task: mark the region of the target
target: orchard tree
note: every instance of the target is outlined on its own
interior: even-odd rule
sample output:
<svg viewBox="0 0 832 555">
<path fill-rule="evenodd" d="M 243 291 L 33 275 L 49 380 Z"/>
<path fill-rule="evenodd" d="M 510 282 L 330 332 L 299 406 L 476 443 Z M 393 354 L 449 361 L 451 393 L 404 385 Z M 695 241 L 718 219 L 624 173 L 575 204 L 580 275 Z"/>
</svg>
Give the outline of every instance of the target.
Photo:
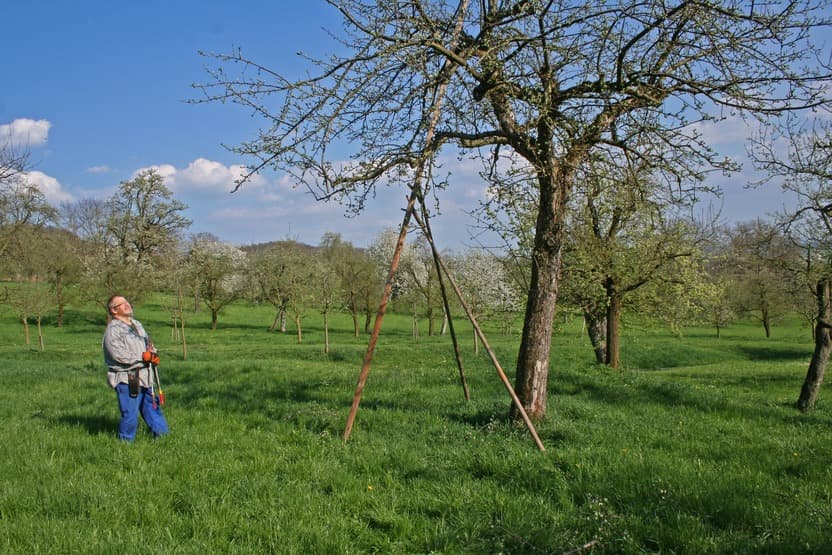
<svg viewBox="0 0 832 555">
<path fill-rule="evenodd" d="M 15 256 L 8 258 L 6 268 L 15 276 L 18 283 L 5 288 L 3 297 L 23 324 L 25 344 L 30 344 L 29 320 L 34 317 L 37 327 L 38 342 L 41 351 L 45 350 L 42 323 L 43 317 L 55 308 L 55 299 L 45 282 L 47 266 L 50 256 L 48 236 L 52 230 L 28 226 L 18 230 L 15 243 L 20 247 L 15 249 Z"/>
<path fill-rule="evenodd" d="M 82 268 L 80 254 L 81 241 L 73 234 L 63 229 L 51 228 L 44 230 L 40 243 L 37 248 L 43 251 L 42 260 L 40 267 L 43 277 L 50 285 L 57 313 L 56 325 L 62 328 L 66 307 L 75 300 L 78 294 L 77 290 L 80 282 Z"/>
<path fill-rule="evenodd" d="M 330 234 L 325 234 L 322 238 L 318 249 L 314 254 L 311 261 L 311 279 L 310 288 L 313 298 L 321 312 L 323 319 L 324 343 L 324 352 L 328 354 L 330 349 L 329 334 L 329 318 L 332 311 L 340 307 L 341 278 L 334 260 L 330 255 L 334 254 L 332 249 L 335 237 Z"/>
<path fill-rule="evenodd" d="M 65 202 L 60 206 L 59 215 L 61 225 L 80 240 L 77 253 L 81 267 L 79 280 L 80 294 L 82 298 L 98 305 L 104 310 L 109 297 L 117 292 L 133 299 L 140 298 L 148 286 L 143 281 L 131 278 L 131 268 L 121 263 L 114 242 L 110 239 L 109 228 L 113 207 L 111 203 L 105 200 L 93 199 L 80 199 L 72 202 Z"/>
<path fill-rule="evenodd" d="M 31 281 L 24 281 L 13 287 L 7 287 L 4 294 L 5 301 L 12 309 L 23 325 L 24 341 L 27 346 L 31 343 L 29 322 L 31 318 L 35 319 L 39 350 L 44 352 L 45 348 L 42 323 L 43 317 L 54 308 L 54 298 L 43 284 Z"/>
<path fill-rule="evenodd" d="M 511 327 L 505 323 L 514 319 L 521 310 L 522 305 L 521 298 L 506 272 L 504 262 L 492 254 L 482 249 L 469 249 L 460 255 L 452 257 L 451 269 L 471 312 L 477 319 L 493 317 L 500 318 L 505 330 Z M 479 352 L 477 334 L 473 333 L 475 352 Z"/>
<path fill-rule="evenodd" d="M 517 362 L 515 389 L 529 417 L 545 416 L 552 330 L 560 281 L 562 250 L 567 231 L 566 206 L 580 167 L 599 147 L 627 150 L 654 166 L 674 166 L 696 157 L 705 165 L 723 166 L 723 161 L 696 132 L 695 123 L 731 111 L 764 118 L 779 111 L 816 106 L 825 98 L 829 75 L 815 63 L 820 53 L 812 32 L 823 23 L 824 5 L 811 2 L 768 3 L 732 1 L 626 2 L 495 0 L 447 2 L 440 0 L 327 0 L 344 18 L 337 54 L 308 62 L 316 68 L 295 81 L 237 52 L 215 56 L 218 65 L 202 88 L 207 101 L 237 101 L 265 119 L 263 132 L 235 150 L 254 157 L 252 173 L 267 167 L 287 172 L 321 198 L 340 200 L 359 211 L 379 184 L 430 185 L 443 181 L 435 158 L 444 148 L 456 155 L 457 149 L 485 161 L 519 157 L 538 198 L 524 327 Z M 619 142 L 618 135 L 633 136 L 640 133 L 653 135 L 691 156 L 639 151 L 639 147 Z M 488 164 L 488 176 L 497 187 L 503 180 L 500 163 Z M 427 167 L 427 176 L 415 175 L 413 169 Z"/>
<path fill-rule="evenodd" d="M 379 282 L 384 283 L 389 271 L 399 232 L 391 228 L 386 228 L 378 233 L 369 246 L 367 252 L 375 267 L 376 276 Z M 399 272 L 394 277 L 392 292 L 392 297 L 394 301 L 406 296 L 413 285 L 406 272 Z M 413 266 L 412 259 L 417 256 L 411 243 L 405 243 L 401 258 L 401 267 Z"/>
<path fill-rule="evenodd" d="M 275 308 L 275 315 L 269 328 L 270 332 L 279 328 L 281 332 L 286 332 L 286 317 L 289 298 L 289 292 L 283 278 L 287 268 L 284 258 L 281 254 L 280 244 L 271 245 L 267 248 L 248 253 L 246 275 L 249 282 L 247 288 L 250 298 L 255 302 L 267 302 Z"/>
<path fill-rule="evenodd" d="M 381 286 L 374 278 L 376 274 L 374 264 L 365 250 L 356 248 L 349 242 L 344 241 L 338 233 L 326 233 L 321 241 L 321 250 L 327 265 L 333 269 L 338 278 L 342 303 L 350 313 L 353 323 L 354 336 L 358 337 L 360 331 L 359 316 L 367 307 Z"/>
<path fill-rule="evenodd" d="M 164 183 L 164 178 L 157 172 L 151 169 L 139 173 L 134 179 L 122 182 L 117 193 L 109 200 L 112 206 L 108 231 L 118 248 L 122 261 L 141 263 L 149 259 L 166 256 L 171 245 L 175 243 L 180 234 L 190 226 L 191 221 L 182 214 L 188 208 L 185 204 L 173 198 L 173 194 Z"/>
<path fill-rule="evenodd" d="M 800 248 L 803 254 L 803 281 L 813 293 L 816 305 L 816 317 L 814 329 L 814 351 L 797 402 L 797 408 L 803 412 L 815 407 L 832 348 L 832 127 L 826 114 L 821 118 L 803 120 L 793 117 L 785 117 L 778 126 L 765 129 L 752 146 L 752 154 L 757 165 L 767 173 L 770 178 L 780 180 L 784 191 L 791 194 L 796 201 L 796 209 L 781 215 L 781 225 L 792 242 Z M 785 154 L 777 147 L 785 147 Z"/>
<path fill-rule="evenodd" d="M 774 223 L 758 219 L 751 222 L 740 222 L 731 229 L 731 261 L 736 287 L 734 299 L 737 310 L 758 320 L 763 328 L 766 338 L 771 337 L 772 329 L 775 323 L 795 308 L 794 299 L 807 291 L 798 291 L 795 280 L 796 275 L 792 270 L 803 262 L 797 249 Z"/>
<path fill-rule="evenodd" d="M 220 241 L 210 236 L 201 235 L 193 237 L 188 248 L 187 260 L 194 277 L 199 296 L 211 313 L 211 329 L 216 330 L 218 323 L 218 315 L 222 309 L 242 296 L 243 288 L 243 266 L 245 262 L 245 253 L 229 243 Z"/>
<path fill-rule="evenodd" d="M 250 282 L 249 289 L 254 300 L 270 303 L 276 310 L 275 318 L 269 330 L 273 331 L 279 326 L 281 332 L 286 332 L 286 318 L 291 312 L 296 328 L 298 342 L 302 341 L 302 323 L 309 293 L 310 268 L 312 256 L 310 248 L 293 240 L 283 240 L 254 251 L 248 256 L 247 273 Z"/>
<path fill-rule="evenodd" d="M 0 261 L 10 256 L 21 256 L 21 251 L 24 247 L 20 240 L 22 235 L 30 229 L 37 229 L 54 222 L 57 215 L 57 210 L 47 202 L 45 195 L 37 186 L 26 179 L 25 173 L 17 173 L 0 180 Z"/>
<path fill-rule="evenodd" d="M 604 156 L 597 156 L 582 166 L 580 174 L 580 185 L 576 187 L 574 207 L 568 214 L 569 229 L 564 267 L 565 280 L 584 312 L 596 356 L 599 351 L 598 338 L 592 336 L 599 325 L 596 321 L 603 319 L 605 330 L 605 363 L 616 369 L 620 362 L 620 321 L 626 298 L 647 287 L 658 287 L 668 293 L 675 291 L 676 295 L 656 297 L 645 306 L 664 314 L 679 314 L 675 309 L 691 306 L 688 289 L 697 273 L 683 271 L 690 263 L 681 259 L 693 257 L 697 252 L 696 243 L 703 240 L 698 235 L 699 228 L 685 215 L 691 204 L 690 191 L 697 189 L 695 183 L 686 187 L 684 179 L 692 179 L 677 172 L 667 176 L 662 170 L 626 156 L 616 157 L 611 154 Z M 659 299 L 667 299 L 664 303 L 656 304 Z"/>
<path fill-rule="evenodd" d="M 428 335 L 433 336 L 436 332 L 436 323 L 439 313 L 444 314 L 440 286 L 431 248 L 424 235 L 419 234 L 410 246 L 412 254 L 404 263 L 402 269 L 410 284 L 409 290 L 411 294 L 410 298 L 414 320 L 414 336 L 418 336 L 417 315 L 422 311 L 428 321 Z"/>
</svg>

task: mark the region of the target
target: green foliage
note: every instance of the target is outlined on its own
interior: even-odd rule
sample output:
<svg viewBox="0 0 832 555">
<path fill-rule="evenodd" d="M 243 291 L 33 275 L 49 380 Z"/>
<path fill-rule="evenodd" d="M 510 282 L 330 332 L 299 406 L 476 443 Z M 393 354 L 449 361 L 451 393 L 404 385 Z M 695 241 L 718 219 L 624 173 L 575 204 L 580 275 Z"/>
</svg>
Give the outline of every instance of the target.
<svg viewBox="0 0 832 555">
<path fill-rule="evenodd" d="M 162 297 L 154 297 L 136 310 L 162 353 L 161 371 L 172 435 L 155 442 L 144 429 L 133 445 L 116 441 L 117 409 L 114 395 L 106 386 L 100 348 L 105 316 L 97 311 L 67 311 L 63 328 L 49 328 L 46 352 L 23 344 L 19 323 L 7 308 L 0 308 L 0 351 L 4 359 L 0 397 L 0 472 L 4 476 L 0 499 L 0 551 L 7 553 L 562 553 L 589 543 L 604 553 L 818 553 L 832 546 L 828 523 L 832 517 L 832 469 L 832 417 L 822 398 L 813 414 L 799 414 L 793 407 L 811 352 L 810 336 L 795 322 L 765 341 L 751 324 L 728 327 L 717 342 L 711 329 L 692 328 L 680 339 L 662 330 L 626 328 L 621 356 L 629 368 L 613 372 L 595 364 L 577 318 L 554 336 L 549 416 L 536 427 L 548 451 L 539 453 L 526 430 L 507 421 L 508 397 L 488 360 L 462 345 L 472 401 L 464 402 L 448 336 L 411 340 L 409 317 L 388 314 L 350 442 L 340 439 L 368 338 L 355 336 L 349 314 L 333 314 L 329 355 L 324 353 L 321 323 L 309 321 L 302 345 L 291 334 L 269 333 L 274 307 L 233 304 L 214 331 L 207 311 L 187 315 L 189 358 L 181 361 Z M 512 370 L 518 341 L 490 330 L 489 337 L 505 369 Z M 460 334 L 471 330 L 458 321 Z"/>
</svg>

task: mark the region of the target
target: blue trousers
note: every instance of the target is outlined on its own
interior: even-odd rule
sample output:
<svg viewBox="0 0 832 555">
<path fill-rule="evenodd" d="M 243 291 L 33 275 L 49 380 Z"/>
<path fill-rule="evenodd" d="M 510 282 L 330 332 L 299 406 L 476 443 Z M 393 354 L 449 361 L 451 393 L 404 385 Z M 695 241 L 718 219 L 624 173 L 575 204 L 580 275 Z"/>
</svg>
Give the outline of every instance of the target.
<svg viewBox="0 0 832 555">
<path fill-rule="evenodd" d="M 133 441 L 136 435 L 138 426 L 138 418 L 140 414 L 152 432 L 155 438 L 166 434 L 170 431 L 161 407 L 158 402 L 154 408 L 154 401 L 149 388 L 142 387 L 138 396 L 134 398 L 130 397 L 127 383 L 118 383 L 115 389 L 118 401 L 121 417 L 118 429 L 118 436 L 120 440 Z"/>
</svg>

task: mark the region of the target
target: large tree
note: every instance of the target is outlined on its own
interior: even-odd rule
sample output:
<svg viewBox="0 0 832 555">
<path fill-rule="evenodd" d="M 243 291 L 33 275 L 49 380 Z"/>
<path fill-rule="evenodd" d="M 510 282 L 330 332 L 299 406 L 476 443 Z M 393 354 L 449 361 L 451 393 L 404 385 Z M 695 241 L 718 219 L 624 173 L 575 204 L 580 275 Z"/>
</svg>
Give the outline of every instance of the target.
<svg viewBox="0 0 832 555">
<path fill-rule="evenodd" d="M 768 178 L 777 179 L 785 191 L 792 194 L 796 202 L 795 208 L 781 215 L 781 223 L 793 243 L 802 249 L 802 280 L 814 294 L 816 309 L 814 336 L 815 348 L 797 402 L 797 407 L 802 411 L 811 410 L 816 403 L 832 349 L 832 126 L 826 113 L 825 117 L 805 120 L 792 117 L 783 118 L 779 125 L 765 129 L 753 144 L 752 154 L 757 165 L 767 173 Z"/>
<path fill-rule="evenodd" d="M 172 193 L 164 183 L 164 177 L 154 170 L 141 171 L 134 179 L 121 182 L 118 192 L 110 199 L 111 208 L 108 233 L 117 246 L 122 263 L 146 263 L 154 257 L 165 256 L 171 246 L 190 225 L 191 221 L 182 214 L 188 207 L 173 197 Z"/>
<path fill-rule="evenodd" d="M 730 240 L 729 251 L 731 255 L 730 266 L 736 285 L 734 296 L 734 305 L 738 311 L 759 321 L 767 338 L 771 337 L 773 325 L 796 308 L 795 299 L 807 291 L 800 291 L 794 270 L 803 264 L 803 258 L 797 248 L 792 244 L 775 223 L 758 219 L 751 222 L 741 222 L 734 225 L 730 232 Z"/>
<path fill-rule="evenodd" d="M 264 131 L 237 150 L 257 157 L 251 171 L 269 167 L 288 172 L 322 198 L 340 198 L 359 210 L 379 182 L 434 183 L 413 172 L 446 145 L 460 147 L 485 160 L 499 160 L 502 154 L 522 159 L 539 198 L 524 328 L 517 363 L 515 389 L 527 413 L 534 418 L 545 415 L 552 329 L 558 292 L 567 203 L 579 166 L 599 147 L 626 149 L 656 165 L 672 165 L 679 158 L 644 151 L 618 140 L 618 134 L 659 133 L 670 146 L 695 153 L 707 165 L 723 162 L 699 137 L 690 123 L 719 114 L 722 108 L 758 115 L 819 104 L 828 76 L 814 66 L 816 51 L 811 35 L 823 7 L 810 2 L 764 3 L 727 1 L 625 2 L 486 0 L 450 4 L 440 0 L 326 0 L 344 16 L 338 53 L 316 62 L 317 71 L 296 81 L 236 53 L 216 57 L 220 66 L 204 86 L 207 100 L 240 102 L 267 119 Z M 500 163 L 493 163 L 490 177 L 500 182 Z M 438 122 L 433 117 L 440 90 L 442 106 Z M 428 165 L 428 177 L 434 178 L 439 167 Z"/>
<path fill-rule="evenodd" d="M 195 297 L 200 298 L 211 312 L 211 329 L 216 330 L 218 323 L 218 315 L 222 309 L 242 296 L 243 292 L 245 253 L 233 245 L 219 240 L 209 234 L 202 234 L 192 237 L 188 245 L 186 259 L 196 285 Z"/>
<path fill-rule="evenodd" d="M 366 250 L 357 248 L 349 242 L 343 240 L 339 233 L 327 233 L 322 237 L 321 244 L 323 258 L 327 266 L 333 270 L 337 276 L 340 287 L 341 301 L 344 307 L 350 312 L 353 322 L 354 336 L 358 336 L 360 331 L 359 316 L 366 307 L 369 298 L 372 298 L 381 287 L 375 278 L 376 274 L 374 265 Z"/>
<path fill-rule="evenodd" d="M 27 180 L 25 174 L 19 173 L 0 180 L 0 259 L 9 256 L 14 257 L 22 255 L 21 251 L 26 247 L 21 240 L 22 236 L 30 230 L 41 228 L 55 220 L 57 213 L 56 209 L 49 204 L 44 194 L 38 187 Z"/>
<path fill-rule="evenodd" d="M 682 284 L 686 273 L 679 270 L 686 264 L 680 259 L 693 257 L 697 253 L 696 243 L 702 239 L 688 214 L 691 198 L 679 192 L 695 187 L 695 181 L 686 186 L 663 175 L 660 169 L 636 161 L 599 156 L 583 165 L 579 173 L 580 183 L 575 189 L 574 207 L 568 215 L 569 230 L 566 243 L 564 273 L 571 296 L 583 308 L 596 356 L 601 348 L 593 332 L 600 320 L 605 331 L 604 362 L 615 369 L 619 366 L 620 336 L 620 322 L 625 300 L 646 288 L 659 288 L 664 282 Z M 669 302 L 660 303 L 667 309 L 679 304 L 670 295 Z M 659 297 L 654 296 L 650 305 L 655 308 Z"/>
</svg>

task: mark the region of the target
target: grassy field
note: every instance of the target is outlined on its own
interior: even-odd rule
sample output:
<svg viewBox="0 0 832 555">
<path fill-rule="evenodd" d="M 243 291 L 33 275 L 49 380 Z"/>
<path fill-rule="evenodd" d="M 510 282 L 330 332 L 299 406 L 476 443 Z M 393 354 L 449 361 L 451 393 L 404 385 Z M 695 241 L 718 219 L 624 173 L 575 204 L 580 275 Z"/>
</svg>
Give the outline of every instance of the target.
<svg viewBox="0 0 832 555">
<path fill-rule="evenodd" d="M 273 313 L 265 307 L 234 306 L 220 318 L 220 328 L 211 332 L 205 310 L 188 321 L 188 359 L 183 361 L 162 308 L 147 302 L 136 311 L 160 348 L 171 435 L 155 442 L 144 429 L 133 445 L 116 441 L 117 409 L 114 394 L 107 388 L 100 350 L 103 314 L 71 311 L 63 328 L 46 323 L 45 352 L 24 344 L 21 324 L 0 310 L 0 553 L 346 553 L 832 553 L 832 410 L 823 391 L 816 411 L 802 415 L 793 408 L 811 353 L 810 331 L 796 324 L 777 328 L 770 340 L 751 324 L 730 327 L 718 341 L 711 330 L 689 329 L 681 339 L 652 328 L 625 328 L 621 372 L 598 367 L 578 322 L 563 324 L 554 338 L 548 418 L 537 427 L 547 452 L 539 452 L 526 429 L 506 421 L 509 398 L 484 354 L 474 355 L 468 328 L 459 323 L 471 401 L 464 401 L 448 336 L 411 339 L 408 318 L 388 316 L 350 442 L 341 439 L 368 337 L 352 337 L 347 317 L 335 317 L 331 353 L 324 354 L 319 316 L 309 316 L 302 345 L 293 335 L 267 332 Z M 506 371 L 513 370 L 518 339 L 492 331 L 488 335 Z"/>
</svg>

